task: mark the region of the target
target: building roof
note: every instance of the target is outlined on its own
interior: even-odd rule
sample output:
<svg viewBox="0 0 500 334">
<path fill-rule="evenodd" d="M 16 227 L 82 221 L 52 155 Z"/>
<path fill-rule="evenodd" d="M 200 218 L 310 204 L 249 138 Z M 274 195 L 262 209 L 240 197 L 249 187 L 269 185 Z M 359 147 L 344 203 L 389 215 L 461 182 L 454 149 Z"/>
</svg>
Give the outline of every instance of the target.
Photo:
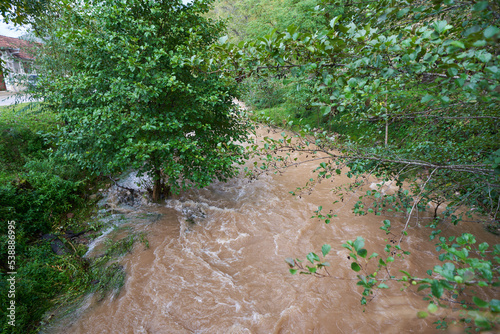
<svg viewBox="0 0 500 334">
<path fill-rule="evenodd" d="M 14 54 L 15 57 L 22 59 L 26 59 L 30 60 L 35 58 L 30 54 L 30 49 L 33 49 L 34 44 L 27 41 L 16 38 L 9 37 L 0 35 L 0 49 L 20 50 L 19 52 Z"/>
</svg>

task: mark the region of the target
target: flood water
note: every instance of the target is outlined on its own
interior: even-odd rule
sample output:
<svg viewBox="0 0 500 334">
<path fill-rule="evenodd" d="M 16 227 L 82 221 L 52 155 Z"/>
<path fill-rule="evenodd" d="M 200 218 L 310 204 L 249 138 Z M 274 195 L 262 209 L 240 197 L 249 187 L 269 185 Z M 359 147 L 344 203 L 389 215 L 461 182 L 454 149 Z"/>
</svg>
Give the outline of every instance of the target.
<svg viewBox="0 0 500 334">
<path fill-rule="evenodd" d="M 151 247 L 147 249 L 138 242 L 132 252 L 121 260 L 127 274 L 125 286 L 115 298 L 110 297 L 100 302 L 93 302 L 81 309 L 77 317 L 68 317 L 52 328 L 53 332 L 64 333 L 374 333 L 437 333 L 432 324 L 438 318 L 418 319 L 416 313 L 427 308 L 427 302 L 423 301 L 424 292 L 418 292 L 414 286 L 400 292 L 401 283 L 387 282 L 391 289 L 379 290 L 374 298 L 364 307 L 360 305 L 362 288 L 356 285 L 357 279 L 342 243 L 363 235 L 369 254 L 376 252 L 382 254 L 387 236 L 380 228 L 385 217 L 372 215 L 356 216 L 351 211 L 356 198 L 347 203 L 331 204 L 336 198 L 330 190 L 349 181 L 343 174 L 318 185 L 310 195 L 292 197 L 289 191 L 305 184 L 317 162 L 290 168 L 283 175 L 265 174 L 251 181 L 242 176 L 225 183 L 217 183 L 200 190 L 191 190 L 161 204 L 140 208 L 144 211 L 160 213 L 162 218 L 136 227 L 138 231 L 145 231 Z M 400 268 L 421 277 L 436 264 L 434 241 L 429 241 L 429 229 L 412 221 L 408 236 L 400 246 L 411 253 L 405 260 L 396 259 L 390 268 L 395 276 Z M 325 258 L 331 265 L 328 270 L 332 277 L 319 278 L 303 275 L 291 275 L 284 260 L 288 257 L 304 259 L 309 252 L 321 253 L 321 246 L 327 242 L 333 248 Z M 484 231 L 479 223 L 462 224 L 459 234 L 452 225 L 442 224 L 443 235 L 458 235 L 466 231 L 473 231 L 478 238 L 494 245 L 496 237 Z M 340 211 L 329 225 L 311 217 L 320 204 L 327 211 L 331 208 Z M 404 224 L 406 219 L 390 217 L 396 230 Z M 267 136 L 267 129 L 259 129 L 258 134 Z M 373 179 L 360 191 L 366 191 Z"/>
</svg>

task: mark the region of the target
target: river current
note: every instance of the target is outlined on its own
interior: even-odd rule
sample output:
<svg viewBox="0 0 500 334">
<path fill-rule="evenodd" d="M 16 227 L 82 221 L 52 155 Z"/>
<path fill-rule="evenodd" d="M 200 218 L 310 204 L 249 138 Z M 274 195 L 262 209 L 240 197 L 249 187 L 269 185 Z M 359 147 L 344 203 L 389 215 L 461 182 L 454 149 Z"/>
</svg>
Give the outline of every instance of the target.
<svg viewBox="0 0 500 334">
<path fill-rule="evenodd" d="M 310 195 L 292 196 L 289 192 L 305 184 L 319 162 L 312 162 L 289 168 L 283 175 L 263 174 L 253 181 L 241 176 L 224 183 L 216 182 L 207 188 L 190 190 L 160 204 L 141 206 L 138 210 L 147 213 L 158 213 L 160 218 L 136 225 L 134 230 L 147 233 L 150 248 L 138 242 L 132 251 L 120 260 L 126 271 L 125 285 L 116 297 L 109 297 L 99 302 L 91 299 L 76 312 L 53 325 L 50 332 L 67 333 L 368 333 L 434 333 L 436 317 L 417 319 L 417 311 L 426 310 L 428 303 L 423 300 L 424 294 L 412 286 L 401 292 L 401 283 L 387 282 L 390 289 L 379 290 L 366 306 L 360 305 L 362 288 L 356 285 L 356 273 L 351 270 L 347 251 L 340 245 L 363 235 L 369 253 L 384 254 L 383 247 L 391 239 L 380 228 L 385 217 L 372 215 L 357 216 L 352 213 L 352 207 L 357 198 L 331 205 L 336 198 L 330 189 L 350 182 L 346 175 L 337 176 L 316 186 Z M 396 259 L 392 266 L 395 273 L 400 274 L 396 269 L 402 269 L 421 277 L 436 264 L 435 241 L 429 241 L 429 229 L 412 221 L 406 238 L 400 246 L 411 253 L 405 260 Z M 329 243 L 333 247 L 325 259 L 331 265 L 328 269 L 330 277 L 318 278 L 305 275 L 290 275 L 285 257 L 304 259 L 309 252 L 321 253 L 321 245 Z M 459 233 L 470 231 L 483 241 L 494 244 L 496 237 L 484 231 L 479 223 L 463 223 Z M 336 210 L 337 216 L 328 224 L 311 218 L 318 206 Z M 443 223 L 443 235 L 459 235 L 454 226 Z M 401 228 L 406 219 L 390 217 L 396 231 Z M 365 191 L 376 181 L 373 177 L 360 191 Z M 259 136 L 268 135 L 269 129 L 262 128 L 257 131 Z"/>
</svg>

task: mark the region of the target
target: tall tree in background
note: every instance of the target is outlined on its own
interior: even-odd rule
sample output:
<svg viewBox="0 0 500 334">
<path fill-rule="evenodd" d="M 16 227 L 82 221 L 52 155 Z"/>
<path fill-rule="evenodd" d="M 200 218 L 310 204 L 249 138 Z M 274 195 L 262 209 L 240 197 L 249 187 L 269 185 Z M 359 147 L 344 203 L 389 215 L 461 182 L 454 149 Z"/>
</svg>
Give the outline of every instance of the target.
<svg viewBox="0 0 500 334">
<path fill-rule="evenodd" d="M 157 200 L 162 189 L 170 186 L 173 191 L 193 185 L 203 187 L 216 178 L 223 180 L 235 174 L 234 162 L 240 162 L 242 150 L 238 143 L 246 140 L 246 127 L 233 112 L 232 99 L 235 94 L 235 86 L 213 74 L 196 75 L 192 70 L 194 55 L 207 58 L 206 49 L 223 32 L 223 25 L 201 16 L 209 10 L 209 1 L 201 0 L 186 4 L 179 0 L 148 1 L 144 0 L 113 0 L 104 2 L 84 1 L 63 13 L 45 30 L 50 34 L 40 59 L 42 81 L 39 85 L 47 106 L 57 112 L 65 125 L 60 128 L 58 150 L 68 158 L 76 160 L 84 167 L 95 173 L 104 174 L 135 168 L 139 175 L 147 174 L 154 180 L 153 197 Z"/>
</svg>

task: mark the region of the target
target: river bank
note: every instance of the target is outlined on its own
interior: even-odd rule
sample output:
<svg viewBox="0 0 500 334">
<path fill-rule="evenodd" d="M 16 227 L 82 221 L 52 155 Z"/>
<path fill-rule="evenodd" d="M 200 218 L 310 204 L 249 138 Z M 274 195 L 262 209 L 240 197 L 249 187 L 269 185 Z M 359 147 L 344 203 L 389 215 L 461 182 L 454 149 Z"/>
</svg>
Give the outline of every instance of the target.
<svg viewBox="0 0 500 334">
<path fill-rule="evenodd" d="M 108 239 L 108 243 L 123 240 L 125 227 L 136 233 L 143 233 L 148 241 L 149 249 L 138 243 L 119 262 L 126 273 L 123 287 L 117 295 L 103 299 L 89 298 L 78 310 L 48 327 L 44 332 L 101 333 L 131 332 L 146 333 L 288 333 L 307 332 L 328 333 L 419 332 L 432 333 L 436 331 L 432 323 L 436 318 L 420 319 L 415 314 L 428 306 L 423 294 L 411 286 L 401 292 L 397 282 L 387 282 L 390 289 L 378 291 L 366 306 L 360 305 L 361 292 L 354 272 L 350 269 L 351 259 L 341 244 L 364 235 L 368 251 L 384 254 L 383 245 L 394 242 L 394 237 L 381 230 L 382 222 L 387 217 L 354 215 L 352 209 L 356 196 L 346 197 L 343 201 L 332 194 L 331 189 L 351 183 L 345 172 L 330 180 L 315 185 L 311 194 L 293 196 L 289 193 L 308 182 L 311 170 L 317 167 L 317 162 L 309 162 L 287 169 L 282 176 L 264 172 L 252 181 L 242 176 L 225 183 L 216 182 L 205 189 L 194 189 L 161 203 L 141 205 L 135 209 L 127 208 L 125 223 Z M 401 247 L 412 254 L 403 259 L 396 258 L 394 266 L 422 277 L 437 262 L 435 242 L 428 240 L 428 230 L 420 223 L 411 223 L 410 234 Z M 330 276 L 322 279 L 290 275 L 285 258 L 304 258 L 309 251 L 318 253 L 325 242 L 333 248 L 325 258 L 331 265 L 328 269 Z M 475 224 L 469 224 L 461 227 L 494 245 L 496 238 Z M 329 225 L 311 217 L 320 206 L 336 211 Z M 282 130 L 261 126 L 257 131 L 257 143 L 267 136 L 280 139 Z M 392 216 L 395 236 L 403 227 L 405 218 Z M 358 190 L 362 194 L 380 180 L 370 177 Z M 445 223 L 442 228 L 444 237 L 454 235 L 453 224 Z M 138 221 L 138 215 L 151 215 L 155 219 Z M 254 161 L 249 161 L 245 167 L 251 168 Z M 337 200 L 341 201 L 338 206 L 331 205 Z"/>
</svg>

